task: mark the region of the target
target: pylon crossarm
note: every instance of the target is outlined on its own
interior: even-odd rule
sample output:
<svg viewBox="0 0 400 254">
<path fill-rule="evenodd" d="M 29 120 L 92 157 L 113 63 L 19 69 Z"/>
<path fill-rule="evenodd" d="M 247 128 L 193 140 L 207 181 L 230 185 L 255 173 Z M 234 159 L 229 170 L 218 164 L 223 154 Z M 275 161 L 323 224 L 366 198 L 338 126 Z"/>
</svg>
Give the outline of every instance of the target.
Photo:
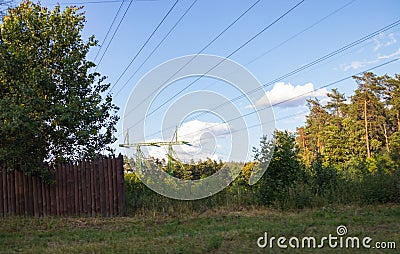
<svg viewBox="0 0 400 254">
<path fill-rule="evenodd" d="M 136 148 L 138 145 L 141 146 L 156 146 L 156 147 L 172 145 L 190 145 L 190 143 L 186 141 L 177 141 L 173 142 L 144 142 L 128 144 L 121 144 L 118 146 L 127 148 L 134 147 Z"/>
<path fill-rule="evenodd" d="M 180 145 L 184 145 L 193 146 L 189 142 L 185 141 L 178 141 L 178 134 L 176 129 L 172 138 L 171 142 L 162 141 L 158 142 L 146 142 L 130 143 L 129 138 L 128 131 L 125 139 L 125 144 L 120 144 L 119 147 L 128 148 L 136 148 L 137 153 L 136 154 L 136 161 L 135 166 L 140 172 L 142 169 L 142 162 L 150 169 L 150 162 L 146 159 L 144 154 L 139 147 L 146 146 L 151 146 L 155 147 L 168 146 L 168 150 L 167 157 L 168 155 L 167 169 L 169 174 L 173 174 L 174 162 L 177 163 L 183 168 L 183 164 L 177 159 L 173 158 L 174 156 L 177 158 L 177 153 L 173 150 L 173 146 Z"/>
</svg>

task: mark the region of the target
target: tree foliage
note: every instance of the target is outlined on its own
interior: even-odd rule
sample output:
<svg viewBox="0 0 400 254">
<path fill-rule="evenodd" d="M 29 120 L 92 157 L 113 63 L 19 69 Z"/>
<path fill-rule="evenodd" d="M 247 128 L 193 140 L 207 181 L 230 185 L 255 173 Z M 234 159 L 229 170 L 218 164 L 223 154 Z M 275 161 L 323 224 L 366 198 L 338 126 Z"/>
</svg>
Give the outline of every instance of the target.
<svg viewBox="0 0 400 254">
<path fill-rule="evenodd" d="M 0 164 L 11 170 L 18 169 L 30 173 L 40 173 L 42 163 L 54 163 L 66 160 L 72 160 L 84 157 L 91 157 L 104 150 L 110 150 L 107 145 L 116 140 L 113 136 L 117 119 L 116 113 L 118 108 L 114 105 L 110 94 L 105 94 L 109 87 L 99 73 L 93 73 L 89 70 L 96 65 L 85 58 L 90 48 L 98 43 L 91 36 L 86 43 L 82 38 L 81 34 L 85 23 L 85 18 L 79 7 L 68 7 L 62 11 L 58 5 L 52 11 L 30 1 L 24 1 L 17 7 L 9 10 L 0 27 L 0 105 L 1 109 L 0 118 L 1 125 L 0 130 L 1 143 L 0 150 Z"/>
<path fill-rule="evenodd" d="M 357 161 L 364 164 L 366 169 L 371 172 L 376 172 L 378 164 L 393 165 L 393 161 L 381 164 L 383 158 L 389 160 L 397 158 L 398 150 L 396 134 L 400 127 L 399 117 L 400 107 L 400 76 L 390 77 L 386 75 L 378 76 L 371 72 L 367 72 L 360 76 L 353 77 L 358 86 L 353 96 L 349 100 L 335 88 L 327 95 L 329 99 L 325 106 L 321 105 L 318 100 L 309 100 L 310 113 L 308 114 L 305 126 L 297 129 L 297 140 L 300 147 L 300 155 L 308 168 L 319 157 L 325 168 L 331 165 L 341 170 L 353 168 L 352 164 Z"/>
<path fill-rule="evenodd" d="M 255 160 L 261 168 L 267 168 L 261 180 L 257 183 L 259 199 L 262 204 L 272 204 L 276 199 L 281 200 L 285 199 L 296 180 L 298 180 L 301 175 L 302 169 L 299 158 L 299 151 L 296 143 L 295 136 L 287 131 L 276 131 L 274 134 L 273 140 L 268 140 L 266 136 L 262 137 L 260 143 L 260 148 L 254 149 L 255 155 Z M 275 149 L 271 159 L 271 149 Z"/>
</svg>

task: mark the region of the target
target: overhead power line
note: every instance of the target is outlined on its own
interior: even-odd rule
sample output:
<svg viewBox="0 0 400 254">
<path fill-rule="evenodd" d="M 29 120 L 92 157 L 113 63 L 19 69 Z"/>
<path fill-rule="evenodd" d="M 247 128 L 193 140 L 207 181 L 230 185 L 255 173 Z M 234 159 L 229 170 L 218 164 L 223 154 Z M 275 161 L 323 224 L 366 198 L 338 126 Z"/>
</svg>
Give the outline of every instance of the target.
<svg viewBox="0 0 400 254">
<path fill-rule="evenodd" d="M 293 35 L 287 39 L 283 41 L 277 45 L 256 57 L 244 65 L 246 66 L 254 62 L 263 57 L 274 50 L 275 50 L 290 41 L 309 30 L 335 14 L 339 12 L 350 5 L 356 1 L 357 0 L 351 0 L 342 6 L 337 9 L 336 9 L 330 13 L 312 24 L 304 29 Z"/>
<path fill-rule="evenodd" d="M 97 65 L 95 70 L 97 70 L 97 69 L 104 57 L 110 45 L 114 39 L 114 38 L 120 27 L 123 21 L 126 16 L 127 13 L 131 6 L 134 1 L 135 0 L 130 0 L 129 4 L 124 13 L 115 30 L 103 53 Z"/>
<path fill-rule="evenodd" d="M 169 79 L 163 82 L 165 84 L 174 76 L 178 73 L 195 59 L 197 55 L 199 55 L 202 53 L 219 38 L 235 24 L 244 16 L 255 6 L 262 0 L 258 0 L 255 2 L 243 12 L 242 11 L 241 15 L 232 22 L 225 28 L 215 37 L 200 50 L 191 60 L 186 63 L 173 74 L 171 75 Z M 139 104 L 141 104 L 148 99 L 153 94 L 149 94 L 147 97 L 142 100 Z M 131 113 L 132 113 L 134 109 L 132 109 L 132 110 L 126 113 L 124 117 L 125 117 Z M 132 76 L 131 77 L 128 81 L 124 86 L 128 83 Z M 117 94 L 122 90 L 122 89 L 119 90 Z M 137 74 L 135 72 L 133 75 Z"/>
<path fill-rule="evenodd" d="M 136 70 L 129 78 L 120 89 L 116 92 L 115 96 L 117 96 L 126 86 L 130 81 L 137 73 L 150 58 L 155 52 L 162 44 L 167 38 L 174 30 L 176 27 L 183 19 L 186 15 L 192 8 L 198 0 L 195 0 L 187 9 L 182 15 L 175 23 L 168 32 L 157 45 Z"/>
<path fill-rule="evenodd" d="M 227 134 L 231 134 L 247 130 L 251 129 L 273 122 L 278 122 L 287 119 L 297 116 L 305 114 L 309 111 L 307 110 L 305 111 L 303 111 L 297 112 L 293 114 L 287 115 L 283 117 L 278 118 L 274 120 L 267 121 L 260 123 L 255 124 L 244 128 L 238 129 L 236 129 L 230 132 L 224 133 L 221 135 Z M 200 139 L 203 140 L 213 139 L 215 138 L 213 135 L 212 137 L 204 138 Z M 213 127 L 215 127 L 214 125 Z M 185 136 L 184 134 L 183 136 Z"/>
<path fill-rule="evenodd" d="M 180 0 L 176 0 L 175 2 L 159 23 L 157 26 L 150 35 L 142 46 L 126 67 L 122 73 L 120 75 L 116 81 L 110 89 L 111 92 L 113 89 L 118 83 L 122 77 L 130 67 L 136 59 L 141 52 L 151 39 L 157 31 L 159 28 L 164 22 L 169 15 L 175 7 L 179 1 Z"/>
<path fill-rule="evenodd" d="M 287 11 L 280 16 L 271 23 L 265 27 L 260 31 L 249 39 L 244 43 L 219 62 L 205 73 L 201 75 L 182 89 L 173 96 L 176 96 L 180 94 L 199 80 L 205 76 L 211 71 L 217 67 L 221 64 L 227 59 L 232 56 L 244 47 L 271 27 L 287 15 L 292 11 L 302 4 L 305 0 L 302 0 L 292 7 Z M 153 114 L 167 103 L 172 98 L 170 98 L 167 100 L 159 106 L 144 116 L 141 120 L 137 122 L 132 126 L 130 128 L 134 127 L 147 117 Z"/>
<path fill-rule="evenodd" d="M 94 59 L 94 62 L 96 62 L 98 56 L 102 48 L 105 43 L 106 39 L 107 39 L 110 32 L 119 14 L 121 10 L 123 5 L 124 5 L 124 2 L 122 1 L 115 15 L 114 16 L 113 20 L 103 40 L 98 51 L 97 52 L 97 53 Z"/>
<path fill-rule="evenodd" d="M 267 54 L 276 49 L 280 47 L 286 43 L 314 27 L 322 22 L 345 8 L 357 0 L 352 0 L 341 6 L 322 18 L 312 24 L 299 32 L 293 35 L 287 39 L 260 55 L 259 55 L 244 65 L 245 66 L 246 66 L 256 61 Z M 199 113 L 195 115 L 193 119 L 199 119 L 197 118 L 201 116 L 208 113 L 204 113 Z M 257 2 L 248 8 L 240 17 L 241 17 L 251 9 L 255 4 L 259 2 L 258 0 Z M 201 50 L 196 54 L 200 54 L 202 53 L 204 49 L 205 49 L 212 44 L 210 43 L 209 43 Z M 179 69 L 176 73 L 171 76 L 173 76 L 186 66 L 186 65 L 190 63 L 190 60 L 189 62 Z M 133 109 L 126 113 L 124 117 L 126 117 L 135 110 Z M 211 41 L 215 41 L 223 32 L 227 30 L 228 29 L 224 29 L 216 38 Z M 228 26 L 231 27 L 233 23 L 237 22 L 238 18 L 236 20 Z M 143 101 L 147 100 L 151 95 L 148 95 Z M 166 128 L 168 129 L 166 130 L 175 128 L 175 126 L 170 126 L 172 127 Z M 151 134 L 154 135 L 161 133 L 161 131 Z"/>
<path fill-rule="evenodd" d="M 243 44 L 218 63 L 205 73 L 201 75 L 178 92 L 178 93 L 174 94 L 174 96 L 176 96 L 180 94 L 191 86 L 199 80 L 204 77 L 211 71 L 217 67 L 224 62 L 224 61 L 232 56 L 244 47 L 271 27 L 283 18 L 300 5 L 306 0 L 302 0 L 279 17 L 267 26 L 263 28 L 263 29 L 253 36 Z M 154 113 L 162 107 L 172 99 L 172 97 L 150 112 L 144 117 L 146 117 L 153 114 Z"/>
<path fill-rule="evenodd" d="M 395 62 L 400 60 L 400 58 L 397 58 L 375 66 L 365 70 L 346 77 L 333 82 L 329 83 L 328 84 L 312 90 L 312 91 L 307 92 L 268 106 L 267 106 L 246 114 L 242 116 L 233 118 L 227 121 L 210 126 L 181 136 L 183 137 L 199 133 L 199 136 L 203 131 L 208 130 L 217 126 L 225 124 L 250 115 L 254 114 L 258 112 L 287 102 L 304 96 L 310 93 L 312 93 L 318 90 L 329 87 L 342 82 L 349 79 L 353 78 L 355 76 L 361 75 L 366 72 L 368 72 L 381 67 Z M 242 131 L 254 128 L 274 121 L 276 122 L 293 117 L 299 115 L 309 112 L 307 111 L 302 111 L 273 120 L 255 124 L 248 127 L 234 130 L 228 134 L 236 133 Z M 201 138 L 204 140 L 210 139 L 215 137 L 211 137 L 209 138 Z M 153 135 L 153 134 L 147 136 L 147 138 Z"/>
<path fill-rule="evenodd" d="M 245 96 L 256 92 L 259 90 L 269 86 L 285 79 L 313 66 L 340 53 L 364 42 L 376 36 L 397 26 L 400 25 L 400 20 L 398 20 L 382 28 L 359 39 L 327 54 L 303 66 L 298 68 L 275 79 L 267 83 L 263 84 L 263 86 L 256 89 L 251 90 L 245 95 L 240 95 L 232 99 L 228 102 L 222 103 L 210 109 L 212 111 L 220 108 L 230 103 L 238 100 L 245 97 Z M 208 113 L 206 112 L 201 112 L 188 120 L 193 120 L 197 119 L 202 116 Z M 154 136 L 162 132 L 158 131 L 147 136 L 149 137 Z M 172 126 L 166 129 L 175 128 L 175 126 Z M 134 127 L 133 125 L 128 128 Z"/>
<path fill-rule="evenodd" d="M 399 25 L 400 25 L 400 20 L 398 20 L 382 28 L 359 39 L 327 54 L 309 63 L 290 72 L 283 75 L 278 78 L 266 83 L 262 86 L 247 93 L 247 95 L 254 93 L 259 90 L 269 86 L 283 80 L 317 64 L 338 54 L 372 38 Z M 224 106 L 230 103 L 238 100 L 244 97 L 246 95 L 240 95 L 227 102 L 222 103 L 210 109 L 211 110 L 215 110 Z M 193 120 L 197 119 L 202 116 L 208 113 L 202 112 L 196 115 L 188 120 Z M 148 137 L 154 136 L 162 132 L 157 130 L 157 132 L 150 134 Z M 137 125 L 135 125 L 128 127 L 131 128 Z M 175 128 L 175 126 L 171 126 L 170 128 Z M 126 115 L 124 118 L 128 116 Z"/>
<path fill-rule="evenodd" d="M 207 127 L 188 134 L 182 135 L 182 137 L 191 134 L 201 133 L 201 131 L 207 130 L 216 126 L 228 123 L 236 120 L 242 118 L 246 117 L 275 106 L 303 97 L 318 90 L 329 87 L 342 82 L 349 79 L 353 78 L 355 76 L 361 75 L 365 73 L 381 67 L 395 62 L 399 60 L 400 60 L 400 58 L 396 58 L 391 60 L 375 66 L 367 69 L 365 70 L 351 75 L 340 79 L 336 81 L 329 83 L 318 88 L 313 89 L 313 90 L 293 97 L 285 100 L 283 100 L 274 104 L 266 106 L 245 114 L 241 116 L 233 118 L 223 122 L 224 123 L 219 123 L 211 127 Z M 259 124 L 260 125 L 263 123 Z"/>
<path fill-rule="evenodd" d="M 67 2 L 58 3 L 50 4 L 47 5 L 57 5 L 59 4 L 62 5 L 77 5 L 94 4 L 103 4 L 118 3 L 122 3 L 130 1 L 128 0 L 106 0 L 104 1 L 85 1 Z M 137 0 L 135 1 L 142 2 L 151 2 L 160 1 L 158 0 Z"/>
<path fill-rule="evenodd" d="M 359 39 L 338 49 L 319 58 L 290 72 L 283 75 L 269 82 L 264 84 L 260 87 L 257 88 L 250 91 L 245 95 L 240 95 L 234 98 L 228 102 L 223 103 L 211 109 L 214 110 L 222 107 L 230 103 L 238 100 L 243 98 L 248 95 L 252 94 L 264 88 L 272 85 L 287 78 L 296 74 L 317 64 L 322 62 L 347 50 L 368 40 L 388 30 L 400 25 L 400 20 L 397 21 Z M 205 113 L 199 113 L 197 117 L 202 115 Z"/>
</svg>

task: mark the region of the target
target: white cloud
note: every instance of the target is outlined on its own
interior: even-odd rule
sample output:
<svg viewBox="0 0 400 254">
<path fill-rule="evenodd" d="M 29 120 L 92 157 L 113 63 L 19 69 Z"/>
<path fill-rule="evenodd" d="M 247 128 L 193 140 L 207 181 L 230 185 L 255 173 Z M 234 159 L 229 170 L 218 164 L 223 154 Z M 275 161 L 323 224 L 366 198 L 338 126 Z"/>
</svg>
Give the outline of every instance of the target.
<svg viewBox="0 0 400 254">
<path fill-rule="evenodd" d="M 178 145 L 173 147 L 180 161 L 189 161 L 192 159 L 196 161 L 200 159 L 205 160 L 207 157 L 216 160 L 223 159 L 223 155 L 218 153 L 223 147 L 217 142 L 229 135 L 231 130 L 229 124 L 223 123 L 204 122 L 202 121 L 194 120 L 182 124 L 178 130 L 178 141 L 186 141 L 190 143 L 190 145 Z M 167 153 L 168 147 L 158 147 L 150 146 L 148 150 L 149 155 L 156 158 L 167 160 Z M 146 142 L 157 142 L 162 140 L 158 139 L 156 140 L 150 140 Z M 172 138 L 165 140 L 169 142 Z"/>
<path fill-rule="evenodd" d="M 367 61 L 353 61 L 349 64 L 343 64 L 340 66 L 342 70 L 346 71 L 350 69 L 354 69 L 354 70 L 365 67 L 366 65 L 375 63 L 379 61 L 379 59 L 375 60 Z"/>
<path fill-rule="evenodd" d="M 314 90 L 314 86 L 311 82 L 304 85 L 293 86 L 289 83 L 287 84 L 280 82 L 275 84 L 272 90 L 266 92 L 266 93 L 263 97 L 256 101 L 255 106 L 258 107 L 267 106 L 268 104 L 267 97 L 272 106 L 277 105 L 275 106 L 282 107 L 289 107 L 304 106 L 306 98 L 315 97 L 325 97 L 328 91 L 324 88 L 322 89 Z"/>
<path fill-rule="evenodd" d="M 394 57 L 400 55 L 400 47 L 397 51 L 391 54 L 386 55 L 378 56 L 378 59 L 389 59 Z"/>
<path fill-rule="evenodd" d="M 397 41 L 393 33 L 392 33 L 388 35 L 389 40 L 390 39 L 388 42 L 386 42 L 385 46 L 389 46 L 393 44 L 397 43 Z"/>
<path fill-rule="evenodd" d="M 178 131 L 179 132 L 179 136 L 183 138 L 192 137 L 197 137 L 201 134 L 205 132 L 208 132 L 213 134 L 216 136 L 223 136 L 228 134 L 229 132 L 229 126 L 230 125 L 221 123 L 205 122 L 197 120 L 193 120 L 193 121 L 186 122 L 182 124 Z"/>
<path fill-rule="evenodd" d="M 373 50 L 373 51 L 377 51 L 378 50 L 382 47 L 382 43 L 377 39 L 375 37 L 374 42 L 375 42 L 375 46 Z"/>
<path fill-rule="evenodd" d="M 384 48 L 389 47 L 397 43 L 397 41 L 396 37 L 394 33 L 392 33 L 385 35 L 386 34 L 381 34 L 376 38 L 372 39 L 375 43 L 375 45 L 372 50 L 375 52 L 375 59 L 369 60 L 357 60 L 353 61 L 350 63 L 341 64 L 340 67 L 343 71 L 347 71 L 351 69 L 356 70 L 365 67 L 370 64 L 374 64 L 380 62 L 380 60 L 393 58 L 394 57 L 400 55 L 400 49 L 399 49 L 395 52 L 391 54 L 385 55 L 380 55 L 377 51 Z M 356 53 L 360 53 L 362 52 L 358 52 Z"/>
<path fill-rule="evenodd" d="M 375 45 L 373 51 L 377 51 L 382 48 L 390 46 L 396 43 L 397 43 L 397 39 L 395 38 L 395 34 L 393 33 L 391 33 L 387 35 L 383 34 L 380 34 L 379 37 L 374 39 Z"/>
<path fill-rule="evenodd" d="M 361 68 L 365 66 L 365 63 L 364 63 L 360 61 L 354 61 L 349 64 L 344 66 L 342 66 L 342 67 L 344 71 L 347 71 L 349 69 L 356 69 Z"/>
<path fill-rule="evenodd" d="M 350 69 L 354 69 L 354 70 L 365 67 L 370 64 L 374 64 L 380 62 L 380 60 L 389 59 L 400 55 L 400 47 L 398 50 L 390 54 L 384 55 L 380 55 L 378 54 L 374 60 L 355 61 L 353 61 L 349 64 L 343 64 L 339 67 L 343 70 L 346 71 Z"/>
</svg>

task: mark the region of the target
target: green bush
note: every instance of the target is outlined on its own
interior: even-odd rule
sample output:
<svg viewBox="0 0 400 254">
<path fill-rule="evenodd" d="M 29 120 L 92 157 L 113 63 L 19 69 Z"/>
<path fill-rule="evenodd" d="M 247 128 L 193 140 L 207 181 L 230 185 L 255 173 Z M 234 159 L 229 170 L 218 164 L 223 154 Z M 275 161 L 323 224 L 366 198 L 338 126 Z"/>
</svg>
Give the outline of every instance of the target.
<svg viewBox="0 0 400 254">
<path fill-rule="evenodd" d="M 400 172 L 397 171 L 392 174 L 380 173 L 367 175 L 363 181 L 361 190 L 362 192 L 362 202 L 369 204 L 383 203 L 400 202 Z"/>
</svg>

